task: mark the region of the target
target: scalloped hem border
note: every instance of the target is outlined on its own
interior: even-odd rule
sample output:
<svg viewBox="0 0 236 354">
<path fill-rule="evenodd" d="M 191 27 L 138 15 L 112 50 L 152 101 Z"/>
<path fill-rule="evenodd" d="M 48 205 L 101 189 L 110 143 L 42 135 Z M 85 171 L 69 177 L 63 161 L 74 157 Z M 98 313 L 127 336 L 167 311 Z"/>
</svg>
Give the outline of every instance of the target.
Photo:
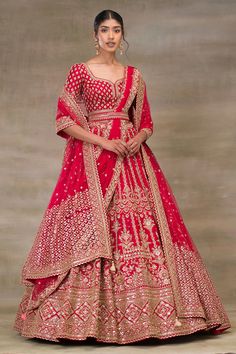
<svg viewBox="0 0 236 354">
<path fill-rule="evenodd" d="M 152 339 L 163 340 L 177 337 L 190 335 L 196 333 L 200 331 L 204 331 L 204 334 L 208 332 L 212 335 L 219 335 L 223 333 L 223 332 L 232 326 L 228 325 L 218 330 L 217 329 L 220 325 L 219 323 L 215 323 L 207 326 L 200 326 L 193 329 L 188 330 L 181 332 L 165 335 L 160 335 L 152 334 L 130 340 L 121 341 L 117 340 L 108 339 L 99 337 L 95 334 L 89 334 L 84 337 L 74 336 L 60 336 L 53 338 L 44 337 L 39 334 L 29 335 L 22 333 L 16 326 L 12 327 L 23 337 L 30 339 L 41 339 L 49 341 L 54 342 L 60 343 L 60 340 L 83 341 L 93 338 L 97 342 L 114 344 L 118 344 L 122 345 L 127 344 L 139 342 L 146 339 Z"/>
</svg>

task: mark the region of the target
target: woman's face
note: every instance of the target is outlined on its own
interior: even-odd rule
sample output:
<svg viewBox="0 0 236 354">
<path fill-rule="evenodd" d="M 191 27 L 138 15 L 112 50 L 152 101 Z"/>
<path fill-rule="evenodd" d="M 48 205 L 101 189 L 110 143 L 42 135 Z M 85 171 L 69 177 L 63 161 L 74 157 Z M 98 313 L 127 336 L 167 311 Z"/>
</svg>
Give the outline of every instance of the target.
<svg viewBox="0 0 236 354">
<path fill-rule="evenodd" d="M 120 43 L 122 39 L 122 32 L 121 25 L 115 20 L 113 19 L 109 19 L 104 21 L 100 24 L 96 38 L 97 37 L 99 45 L 102 48 L 99 48 L 109 52 L 114 52 L 118 48 Z"/>
</svg>

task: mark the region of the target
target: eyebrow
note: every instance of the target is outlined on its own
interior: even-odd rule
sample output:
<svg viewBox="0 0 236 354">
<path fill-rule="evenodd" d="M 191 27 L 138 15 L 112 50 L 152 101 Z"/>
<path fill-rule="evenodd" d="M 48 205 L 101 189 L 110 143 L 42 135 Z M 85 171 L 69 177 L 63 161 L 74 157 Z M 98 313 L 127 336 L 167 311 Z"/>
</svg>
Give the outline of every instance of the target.
<svg viewBox="0 0 236 354">
<path fill-rule="evenodd" d="M 113 28 L 121 28 L 121 26 L 117 25 L 119 26 L 113 26 Z M 103 26 L 99 26 L 102 27 L 109 28 L 109 26 L 101 25 Z"/>
</svg>

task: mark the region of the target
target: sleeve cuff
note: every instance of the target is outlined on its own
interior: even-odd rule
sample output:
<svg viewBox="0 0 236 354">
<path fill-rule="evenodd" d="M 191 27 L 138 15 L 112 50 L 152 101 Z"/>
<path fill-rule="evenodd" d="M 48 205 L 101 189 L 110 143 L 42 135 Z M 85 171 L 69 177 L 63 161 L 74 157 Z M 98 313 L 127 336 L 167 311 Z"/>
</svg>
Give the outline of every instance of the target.
<svg viewBox="0 0 236 354">
<path fill-rule="evenodd" d="M 150 128 L 141 128 L 140 131 L 145 131 L 146 135 L 146 140 L 153 134 L 153 130 Z"/>
<path fill-rule="evenodd" d="M 68 127 L 76 124 L 74 120 L 72 120 L 70 116 L 64 116 L 56 120 L 55 126 L 56 134 L 63 136 L 63 137 L 67 135 L 67 134 L 62 131 L 64 129 Z"/>
</svg>

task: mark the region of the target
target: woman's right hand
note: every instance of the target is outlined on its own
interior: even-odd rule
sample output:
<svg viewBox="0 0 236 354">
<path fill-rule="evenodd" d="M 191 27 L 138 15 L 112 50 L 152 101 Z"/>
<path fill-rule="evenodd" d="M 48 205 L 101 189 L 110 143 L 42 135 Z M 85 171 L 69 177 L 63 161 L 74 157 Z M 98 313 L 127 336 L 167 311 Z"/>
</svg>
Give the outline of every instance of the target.
<svg viewBox="0 0 236 354">
<path fill-rule="evenodd" d="M 109 139 L 104 139 L 104 143 L 103 141 L 101 147 L 107 150 L 115 152 L 118 156 L 122 156 L 124 157 L 128 155 L 129 151 L 127 143 L 125 142 L 121 139 L 115 139 L 107 140 Z"/>
</svg>

